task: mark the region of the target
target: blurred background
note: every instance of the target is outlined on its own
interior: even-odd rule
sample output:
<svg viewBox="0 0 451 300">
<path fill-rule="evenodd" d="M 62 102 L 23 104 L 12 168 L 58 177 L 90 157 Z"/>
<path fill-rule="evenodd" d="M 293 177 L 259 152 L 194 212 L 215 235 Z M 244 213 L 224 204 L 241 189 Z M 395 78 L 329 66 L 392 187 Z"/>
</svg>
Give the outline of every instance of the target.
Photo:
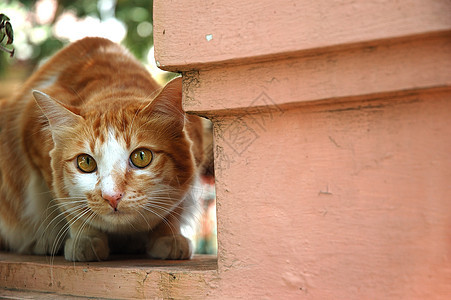
<svg viewBox="0 0 451 300">
<path fill-rule="evenodd" d="M 4 84 L 7 80 L 7 85 L 2 84 L 0 91 L 0 97 L 5 96 L 16 87 L 17 83 L 28 77 L 39 64 L 65 45 L 86 36 L 100 36 L 125 45 L 151 72 L 158 81 L 163 83 L 175 75 L 161 71 L 155 64 L 153 53 L 153 29 L 152 25 L 153 5 L 153 0 L 81 0 L 77 1 L 67 0 L 43 0 L 33 1 L 1 0 L 0 5 L 0 12 L 8 16 L 14 31 L 14 39 L 13 46 L 15 50 L 14 58 L 10 58 L 8 54 L 0 55 L 0 78 Z"/>
<path fill-rule="evenodd" d="M 32 1 L 0 0 L 0 12 L 8 17 L 14 32 L 14 40 L 12 45 L 6 45 L 6 39 L 0 44 L 9 49 L 14 48 L 14 56 L 10 57 L 9 53 L 0 51 L 0 100 L 11 96 L 39 65 L 60 49 L 69 43 L 87 36 L 94 36 L 103 37 L 124 45 L 143 63 L 157 81 L 162 85 L 178 74 L 161 71 L 155 64 L 153 46 L 153 29 L 152 25 L 153 7 L 153 0 L 44 0 Z M 196 252 L 203 254 L 215 254 L 217 250 L 216 229 L 216 208 L 212 162 L 205 169 L 205 173 L 201 180 L 203 189 L 200 195 L 201 209 L 196 217 L 199 221 L 199 226 L 194 230 L 184 227 L 184 234 L 192 237 L 196 242 Z M 206 143 L 206 154 L 212 156 L 212 148 L 210 143 Z M 207 139 L 210 138 L 211 132 L 206 130 Z"/>
</svg>

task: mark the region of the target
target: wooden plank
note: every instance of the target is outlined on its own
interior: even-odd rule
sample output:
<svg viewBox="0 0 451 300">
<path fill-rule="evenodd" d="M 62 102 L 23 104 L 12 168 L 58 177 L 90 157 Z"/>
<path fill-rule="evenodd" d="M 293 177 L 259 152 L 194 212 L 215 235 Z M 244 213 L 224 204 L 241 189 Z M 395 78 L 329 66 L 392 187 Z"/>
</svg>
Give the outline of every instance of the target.
<svg viewBox="0 0 451 300">
<path fill-rule="evenodd" d="M 440 35 L 399 41 L 391 41 L 374 45 L 329 52 L 320 52 L 305 56 L 287 58 L 255 64 L 230 66 L 208 70 L 186 72 L 184 79 L 184 109 L 211 115 L 222 112 L 234 113 L 234 109 L 242 109 L 241 114 L 256 107 L 268 106 L 270 107 L 329 99 L 333 99 L 398 92 L 407 93 L 418 89 L 451 87 L 451 31 Z"/>
<path fill-rule="evenodd" d="M 366 1 L 292 0 L 274 1 L 270 0 L 250 1 L 227 0 L 206 2 L 202 0 L 187 0 L 183 1 L 154 1 L 154 34 L 156 59 L 163 69 L 184 71 L 206 64 L 246 59 L 246 63 L 261 57 L 328 47 L 423 34 L 451 29 L 451 2 L 447 0 L 438 0 Z"/>
<path fill-rule="evenodd" d="M 142 255 L 125 256 L 115 255 L 111 257 L 107 261 L 82 263 L 78 262 L 71 262 L 67 261 L 61 256 L 49 257 L 51 256 L 29 255 L 22 255 L 6 252 L 0 252 L 0 263 L 4 263 L 8 262 L 13 263 L 31 263 L 40 264 L 48 266 L 52 265 L 55 266 L 72 267 L 83 266 L 90 267 L 88 266 L 110 268 L 127 268 L 131 267 L 136 268 L 158 268 L 164 270 L 180 270 L 184 271 L 197 270 L 215 270 L 217 267 L 216 256 L 212 255 L 195 255 L 192 260 L 160 260 L 150 259 Z"/>
<path fill-rule="evenodd" d="M 190 297 L 197 297 L 204 294 L 205 288 L 200 288 L 204 279 L 214 275 L 217 271 L 217 260 L 215 256 L 195 256 L 192 260 L 182 261 L 173 261 L 151 260 L 143 258 L 133 258 L 115 257 L 111 260 L 103 262 L 75 263 L 65 261 L 63 257 L 55 257 L 53 261 L 50 257 L 17 255 L 10 253 L 0 253 L 0 288 L 27 291 L 48 292 L 59 295 L 73 295 L 91 297 L 113 298 L 117 299 L 138 298 L 176 296 L 183 292 Z"/>
<path fill-rule="evenodd" d="M 57 294 L 55 293 L 43 292 L 27 291 L 11 289 L 0 289 L 0 298 L 3 299 L 23 299 L 21 300 L 28 299 L 53 300 L 64 300 L 97 299 L 109 299 L 107 298 L 97 298 L 77 296 L 65 295 Z"/>
</svg>

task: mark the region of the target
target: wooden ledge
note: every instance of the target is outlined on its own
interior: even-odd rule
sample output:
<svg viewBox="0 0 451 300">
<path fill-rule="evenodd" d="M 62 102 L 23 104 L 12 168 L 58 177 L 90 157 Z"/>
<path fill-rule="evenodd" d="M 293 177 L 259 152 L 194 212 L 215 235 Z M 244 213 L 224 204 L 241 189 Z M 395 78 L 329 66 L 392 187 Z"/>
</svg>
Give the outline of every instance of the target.
<svg viewBox="0 0 451 300">
<path fill-rule="evenodd" d="M 228 112 L 233 115 L 240 111 L 247 113 L 255 107 L 260 114 L 262 109 L 279 109 L 284 105 L 297 105 L 304 103 L 345 99 L 392 93 L 409 93 L 416 90 L 449 87 L 451 84 L 449 72 L 451 65 L 448 58 L 451 51 L 451 31 L 429 36 L 382 41 L 371 46 L 353 47 L 330 52 L 319 52 L 315 55 L 293 57 L 254 64 L 232 65 L 215 69 L 191 71 L 184 74 L 183 83 L 184 92 L 183 105 L 185 110 L 206 116 Z"/>
<path fill-rule="evenodd" d="M 217 269 L 217 259 L 215 255 L 196 255 L 190 260 L 158 260 L 150 259 L 144 256 L 114 256 L 107 261 L 97 262 L 88 262 L 84 263 L 78 262 L 71 262 L 67 261 L 61 256 L 56 256 L 52 258 L 49 256 L 27 255 L 22 255 L 11 253 L 0 252 L 0 265 L 9 264 L 33 264 L 45 267 L 60 267 L 83 268 L 137 268 L 146 270 L 158 268 L 159 270 L 174 271 L 188 271 L 211 270 Z"/>
<path fill-rule="evenodd" d="M 449 1 L 408 0 L 398 1 L 386 1 L 382 4 L 377 1 L 333 1 L 283 0 L 285 1 L 260 0 L 257 5 L 252 1 L 227 0 L 206 2 L 201 0 L 181 0 L 177 1 L 154 1 L 154 39 L 156 60 L 164 70 L 186 71 L 204 65 L 241 60 L 248 61 L 260 57 L 317 49 L 384 39 L 389 39 L 447 30 L 451 27 L 449 15 L 451 8 Z"/>
<path fill-rule="evenodd" d="M 61 295 L 71 295 L 108 298 L 121 298 L 176 297 L 183 294 L 183 288 L 187 289 L 187 295 L 198 296 L 199 288 L 204 276 L 209 277 L 217 273 L 217 256 L 197 255 L 191 260 L 178 261 L 162 260 L 153 260 L 143 257 L 132 257 L 114 256 L 111 260 L 102 262 L 76 263 L 66 261 L 63 257 L 35 256 L 0 252 L 0 294 L 5 296 L 26 291 L 51 293 Z M 172 285 L 175 281 L 178 285 Z"/>
</svg>

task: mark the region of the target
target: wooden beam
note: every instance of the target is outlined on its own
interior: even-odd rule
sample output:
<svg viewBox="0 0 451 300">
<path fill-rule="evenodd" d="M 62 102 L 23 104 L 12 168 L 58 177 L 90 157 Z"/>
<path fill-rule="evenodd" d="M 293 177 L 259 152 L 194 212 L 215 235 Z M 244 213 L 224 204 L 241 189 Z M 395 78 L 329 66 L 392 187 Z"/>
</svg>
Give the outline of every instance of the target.
<svg viewBox="0 0 451 300">
<path fill-rule="evenodd" d="M 288 0 L 276 1 L 270 0 L 248 1 L 226 0 L 220 1 L 187 0 L 183 1 L 154 1 L 154 35 L 156 59 L 163 69 L 183 71 L 193 68 L 197 69 L 204 64 L 217 64 L 221 62 L 244 60 L 246 63 L 266 56 L 339 46 L 379 40 L 396 38 L 449 30 L 451 26 L 451 2 L 446 0 L 436 0 L 370 1 Z"/>
</svg>

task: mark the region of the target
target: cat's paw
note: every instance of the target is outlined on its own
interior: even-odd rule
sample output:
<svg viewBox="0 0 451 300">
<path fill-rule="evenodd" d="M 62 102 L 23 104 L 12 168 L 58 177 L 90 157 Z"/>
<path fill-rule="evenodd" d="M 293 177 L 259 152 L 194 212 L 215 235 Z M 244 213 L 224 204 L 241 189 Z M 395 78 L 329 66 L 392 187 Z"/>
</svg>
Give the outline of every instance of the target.
<svg viewBox="0 0 451 300">
<path fill-rule="evenodd" d="M 188 259 L 192 257 L 193 251 L 193 247 L 191 241 L 187 238 L 182 235 L 175 235 L 171 236 L 165 236 L 157 238 L 148 248 L 147 253 L 150 257 L 158 259 Z"/>
<path fill-rule="evenodd" d="M 75 239 L 70 237 L 66 242 L 64 251 L 65 259 L 69 261 L 78 261 L 82 262 L 89 261 L 99 261 L 106 260 L 109 254 L 109 250 L 108 243 L 106 238 L 96 237 L 85 236 Z"/>
</svg>

